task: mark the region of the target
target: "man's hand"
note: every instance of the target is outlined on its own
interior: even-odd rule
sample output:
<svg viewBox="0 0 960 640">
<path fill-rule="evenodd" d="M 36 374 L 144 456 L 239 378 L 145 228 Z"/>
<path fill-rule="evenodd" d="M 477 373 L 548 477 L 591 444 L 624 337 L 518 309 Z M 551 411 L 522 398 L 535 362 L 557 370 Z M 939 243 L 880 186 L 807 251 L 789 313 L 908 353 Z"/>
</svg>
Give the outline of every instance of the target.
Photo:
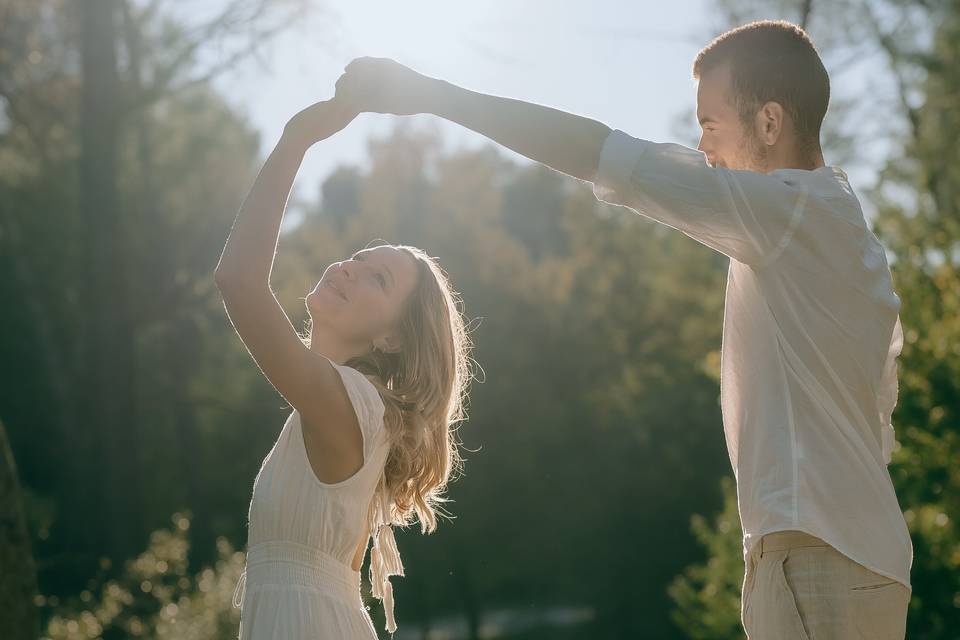
<svg viewBox="0 0 960 640">
<path fill-rule="evenodd" d="M 473 130 L 518 153 L 566 174 L 588 181 L 594 180 L 602 147 L 611 130 L 600 122 L 536 104 L 474 92 L 440 80 L 423 75 L 390 59 L 365 57 L 352 61 L 336 84 L 336 97 L 347 101 L 360 111 L 402 115 L 425 113 L 435 115 Z"/>
<path fill-rule="evenodd" d="M 336 97 L 330 100 L 318 102 L 313 104 L 294 115 L 285 126 L 283 136 L 288 141 L 305 149 L 317 142 L 326 139 L 344 128 L 358 115 L 359 111 L 350 101 Z"/>
<path fill-rule="evenodd" d="M 355 105 L 362 112 L 371 112 L 398 115 L 410 115 L 427 111 L 425 97 L 433 79 L 418 73 L 407 67 L 389 59 L 384 58 L 362 57 L 354 60 L 345 67 L 345 71 L 336 84 L 336 99 L 342 98 Z"/>
</svg>

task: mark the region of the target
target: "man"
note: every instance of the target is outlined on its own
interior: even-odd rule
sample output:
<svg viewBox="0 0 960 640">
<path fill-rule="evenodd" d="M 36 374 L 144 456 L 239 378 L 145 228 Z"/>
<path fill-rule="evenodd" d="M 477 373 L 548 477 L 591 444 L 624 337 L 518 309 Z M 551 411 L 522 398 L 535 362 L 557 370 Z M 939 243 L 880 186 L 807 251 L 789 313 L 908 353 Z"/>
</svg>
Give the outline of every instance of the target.
<svg viewBox="0 0 960 640">
<path fill-rule="evenodd" d="M 534 104 L 475 93 L 417 73 L 390 60 L 365 58 L 352 61 L 337 84 L 337 95 L 354 101 L 359 110 L 398 114 L 431 113 L 459 123 L 556 170 L 593 183 L 596 196 L 670 226 L 729 257 L 721 367 L 721 398 L 727 447 L 737 483 L 746 564 L 741 618 L 750 639 L 903 639 L 910 592 L 911 541 L 887 469 L 894 441 L 890 419 L 897 397 L 896 362 L 902 343 L 899 310 L 883 248 L 866 224 L 858 201 L 841 169 L 824 164 L 818 134 L 829 100 L 829 77 L 807 33 L 788 22 L 761 21 L 724 33 L 702 50 L 693 65 L 698 80 L 697 113 L 703 132 L 697 149 L 637 139 L 598 122 Z"/>
</svg>

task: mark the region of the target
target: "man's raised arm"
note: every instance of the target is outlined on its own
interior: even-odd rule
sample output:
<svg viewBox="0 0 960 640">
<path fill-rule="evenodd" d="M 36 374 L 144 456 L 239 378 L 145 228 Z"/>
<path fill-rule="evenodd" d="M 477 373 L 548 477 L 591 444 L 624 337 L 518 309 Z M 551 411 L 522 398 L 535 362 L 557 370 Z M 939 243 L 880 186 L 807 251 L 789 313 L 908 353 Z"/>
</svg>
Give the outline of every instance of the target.
<svg viewBox="0 0 960 640">
<path fill-rule="evenodd" d="M 359 58 L 350 63 L 337 83 L 337 95 L 350 99 L 360 110 L 401 115 L 429 113 L 457 123 L 479 133 L 520 154 L 573 177 L 593 182 L 603 145 L 611 131 L 609 127 L 594 120 L 532 103 L 474 92 L 418 73 L 392 60 L 379 58 Z"/>
<path fill-rule="evenodd" d="M 791 240 L 805 212 L 809 193 L 805 183 L 787 180 L 784 175 L 711 167 L 702 152 L 680 145 L 656 143 L 633 137 L 593 120 L 535 104 L 477 93 L 425 76 L 389 59 L 361 58 L 350 63 L 337 83 L 337 97 L 350 101 L 355 110 L 404 115 L 430 113 L 461 124 L 525 156 L 571 176 L 591 182 L 597 198 L 607 203 L 625 206 L 642 215 L 679 230 L 699 242 L 734 259 L 759 268 L 773 263 Z"/>
</svg>

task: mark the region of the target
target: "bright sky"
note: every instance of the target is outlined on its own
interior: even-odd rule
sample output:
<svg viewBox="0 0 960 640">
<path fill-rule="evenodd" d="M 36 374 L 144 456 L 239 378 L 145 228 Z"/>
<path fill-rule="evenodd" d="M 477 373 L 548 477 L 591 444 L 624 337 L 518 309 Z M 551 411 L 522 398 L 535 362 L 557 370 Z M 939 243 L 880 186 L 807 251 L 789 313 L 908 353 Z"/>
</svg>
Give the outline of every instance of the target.
<svg viewBox="0 0 960 640">
<path fill-rule="evenodd" d="M 721 25 L 717 12 L 707 0 L 674 0 L 654 3 L 631 0 L 470 0 L 405 0 L 401 2 L 367 0 L 328 0 L 297 26 L 271 43 L 260 60 L 250 60 L 216 81 L 221 90 L 262 132 L 261 151 L 264 156 L 278 138 L 288 117 L 306 105 L 333 95 L 336 80 L 350 59 L 367 55 L 392 58 L 426 74 L 478 91 L 527 100 L 587 116 L 646 139 L 694 144 L 699 131 L 693 116 L 696 88 L 690 65 L 699 49 L 715 35 Z M 317 198 L 320 181 L 340 164 L 364 165 L 368 138 L 390 131 L 398 117 L 364 113 L 342 132 L 310 149 L 294 190 L 299 197 Z M 431 116 L 413 116 L 419 125 L 439 127 L 449 147 L 488 144 L 486 137 Z M 861 63 L 844 63 L 842 69 L 832 69 L 829 57 L 824 57 L 835 87 L 851 93 L 868 91 Z M 877 168 L 868 165 L 883 154 L 860 148 L 858 155 L 864 166 L 845 166 L 856 190 L 872 183 Z M 215 4 L 180 5 L 187 17 L 196 17 Z"/>
<path fill-rule="evenodd" d="M 265 155 L 278 138 L 288 117 L 311 102 L 330 97 L 345 64 L 355 57 L 367 55 L 393 58 L 427 75 L 441 78 L 469 89 L 536 102 L 587 116 L 644 138 L 677 141 L 676 119 L 694 104 L 695 86 L 690 73 L 692 60 L 710 34 L 704 0 L 675 0 L 669 3 L 553 0 L 473 0 L 469 3 L 446 0 L 405 0 L 401 3 L 366 0 L 336 0 L 301 27 L 275 41 L 260 63 L 251 61 L 218 81 L 219 86 L 262 132 L 262 151 Z M 342 132 L 312 148 L 299 175 L 297 188 L 301 196 L 315 197 L 319 181 L 340 164 L 364 164 L 368 137 L 390 131 L 398 117 L 364 113 Z M 431 116 L 415 116 L 419 125 L 439 127 L 452 147 L 487 143 L 484 137 Z M 694 131 L 692 114 L 686 128 Z"/>
</svg>

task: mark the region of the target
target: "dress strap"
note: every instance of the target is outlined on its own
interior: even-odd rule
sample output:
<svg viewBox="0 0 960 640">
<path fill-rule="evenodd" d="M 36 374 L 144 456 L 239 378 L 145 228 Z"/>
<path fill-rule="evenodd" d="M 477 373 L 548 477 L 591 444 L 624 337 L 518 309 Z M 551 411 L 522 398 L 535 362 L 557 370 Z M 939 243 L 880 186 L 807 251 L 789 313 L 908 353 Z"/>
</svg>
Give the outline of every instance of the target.
<svg viewBox="0 0 960 640">
<path fill-rule="evenodd" d="M 382 601 L 386 620 L 386 630 L 391 634 L 395 632 L 397 627 L 394 615 L 394 602 L 392 586 L 388 577 L 395 575 L 404 576 L 404 568 L 399 553 L 391 524 L 389 495 L 382 480 L 375 497 L 372 512 L 371 530 L 373 539 L 369 572 L 373 596 Z"/>
</svg>

